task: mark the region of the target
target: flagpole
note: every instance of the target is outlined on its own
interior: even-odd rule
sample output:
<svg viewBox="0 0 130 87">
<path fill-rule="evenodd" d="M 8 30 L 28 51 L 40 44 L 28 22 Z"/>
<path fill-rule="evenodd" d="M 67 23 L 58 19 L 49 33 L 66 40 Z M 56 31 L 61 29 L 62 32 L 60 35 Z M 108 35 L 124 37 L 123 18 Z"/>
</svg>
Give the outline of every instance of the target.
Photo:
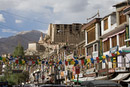
<svg viewBox="0 0 130 87">
<path fill-rule="evenodd" d="M 93 16 L 89 18 L 87 18 L 87 23 L 89 19 L 90 21 L 91 19 L 96 17 L 97 15 L 99 19 L 100 16 L 99 11 L 98 9 L 98 12 Z"/>
<path fill-rule="evenodd" d="M 64 65 L 65 71 L 67 74 L 66 70 L 67 66 L 66 68 L 65 63 L 66 53 L 66 49 L 64 52 Z M 65 76 L 66 84 L 67 86 L 67 75 Z"/>
</svg>

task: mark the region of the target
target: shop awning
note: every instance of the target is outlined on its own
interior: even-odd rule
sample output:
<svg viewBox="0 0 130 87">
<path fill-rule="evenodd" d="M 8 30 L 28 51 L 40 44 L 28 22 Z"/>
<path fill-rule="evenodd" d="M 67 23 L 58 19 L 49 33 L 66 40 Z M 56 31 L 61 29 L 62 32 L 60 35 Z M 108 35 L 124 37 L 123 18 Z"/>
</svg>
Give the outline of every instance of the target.
<svg viewBox="0 0 130 87">
<path fill-rule="evenodd" d="M 91 68 L 86 70 L 86 74 L 95 73 L 94 70 L 94 68 Z"/>
<path fill-rule="evenodd" d="M 130 82 L 130 78 L 126 79 L 128 80 L 121 80 L 124 82 Z"/>
<path fill-rule="evenodd" d="M 122 52 L 130 52 L 130 47 L 126 47 L 128 48 L 122 48 Z"/>
<path fill-rule="evenodd" d="M 107 76 L 102 76 L 95 78 L 95 80 L 103 80 L 107 79 Z"/>
<path fill-rule="evenodd" d="M 71 81 L 76 82 L 78 81 L 75 79 Z M 78 80 L 79 83 L 83 82 L 79 80 Z"/>
<path fill-rule="evenodd" d="M 116 81 L 120 81 L 124 79 L 130 75 L 130 73 L 121 73 L 119 74 L 114 78 L 110 80 Z"/>
<path fill-rule="evenodd" d="M 96 79 L 93 77 L 86 77 L 86 81 L 90 81 Z"/>
<path fill-rule="evenodd" d="M 84 81 L 89 81 L 94 80 L 94 77 L 86 77 L 82 78 L 79 78 L 78 82 L 80 83 Z M 75 79 L 71 81 L 76 82 L 77 82 L 77 79 Z"/>
</svg>

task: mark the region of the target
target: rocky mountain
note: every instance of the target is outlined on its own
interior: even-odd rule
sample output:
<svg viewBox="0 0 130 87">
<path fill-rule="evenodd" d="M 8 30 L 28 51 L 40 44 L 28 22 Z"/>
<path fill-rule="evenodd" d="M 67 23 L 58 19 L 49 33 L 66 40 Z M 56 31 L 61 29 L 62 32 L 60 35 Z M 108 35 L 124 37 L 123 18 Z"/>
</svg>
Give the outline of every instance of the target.
<svg viewBox="0 0 130 87">
<path fill-rule="evenodd" d="M 13 36 L 6 38 L 0 38 L 0 55 L 3 53 L 13 53 L 13 52 L 15 48 L 18 44 L 19 43 L 25 48 L 23 49 L 27 49 L 29 41 L 30 42 L 37 42 L 39 40 L 41 33 L 40 31 L 33 30 L 31 31 L 21 32 L 14 36 Z M 43 34 L 43 38 L 45 35 L 46 34 Z"/>
</svg>

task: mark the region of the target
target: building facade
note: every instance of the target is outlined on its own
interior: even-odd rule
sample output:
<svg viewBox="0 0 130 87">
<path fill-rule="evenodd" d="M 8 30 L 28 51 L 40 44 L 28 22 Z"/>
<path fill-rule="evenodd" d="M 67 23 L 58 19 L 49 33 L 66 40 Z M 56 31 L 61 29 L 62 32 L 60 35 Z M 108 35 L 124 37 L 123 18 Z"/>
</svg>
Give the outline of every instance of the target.
<svg viewBox="0 0 130 87">
<path fill-rule="evenodd" d="M 81 30 L 82 24 L 74 23 L 72 24 L 50 24 L 48 28 L 48 34 L 50 37 L 51 43 L 66 43 L 66 42 L 70 44 L 75 44 L 83 40 L 84 40 L 85 36 L 84 38 L 84 32 L 81 32 Z"/>
<path fill-rule="evenodd" d="M 94 19 L 85 25 L 82 29 L 85 30 L 85 39 L 86 43 L 85 41 L 85 47 L 86 51 L 85 55 L 88 62 L 87 65 L 87 69 L 95 68 L 93 67 L 95 66 L 94 63 L 95 65 L 94 61 L 97 59 L 95 58 L 99 56 L 99 36 L 101 35 L 100 24 L 100 20 L 102 19 L 98 18 L 96 18 Z M 91 61 L 92 59 L 93 61 L 92 63 Z"/>
</svg>

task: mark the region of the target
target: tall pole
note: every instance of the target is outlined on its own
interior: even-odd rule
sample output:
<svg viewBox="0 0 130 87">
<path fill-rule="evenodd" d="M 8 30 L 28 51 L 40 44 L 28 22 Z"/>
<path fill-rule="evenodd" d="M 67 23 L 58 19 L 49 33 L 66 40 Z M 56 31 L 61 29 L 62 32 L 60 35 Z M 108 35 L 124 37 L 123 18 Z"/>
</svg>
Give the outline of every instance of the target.
<svg viewBox="0 0 130 87">
<path fill-rule="evenodd" d="M 43 82 L 44 78 L 43 80 L 44 72 L 44 64 L 41 64 L 41 80 L 42 84 Z"/>
<path fill-rule="evenodd" d="M 109 79 L 109 74 L 108 67 L 108 63 L 104 63 L 106 64 L 106 69 L 107 79 Z"/>
<path fill-rule="evenodd" d="M 79 78 L 79 74 L 77 74 L 77 84 L 78 86 Z"/>
<path fill-rule="evenodd" d="M 80 70 L 80 66 L 78 65 L 77 64 L 76 68 L 77 80 L 77 84 L 78 86 L 79 78 Z"/>
</svg>

